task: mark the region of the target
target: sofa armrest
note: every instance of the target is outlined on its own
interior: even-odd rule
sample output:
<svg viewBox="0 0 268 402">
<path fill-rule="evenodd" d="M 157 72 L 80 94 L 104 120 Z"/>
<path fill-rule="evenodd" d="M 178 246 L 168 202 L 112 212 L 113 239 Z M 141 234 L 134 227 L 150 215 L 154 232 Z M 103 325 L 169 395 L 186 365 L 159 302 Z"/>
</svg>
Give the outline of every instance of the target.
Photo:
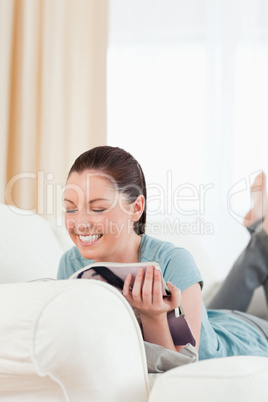
<svg viewBox="0 0 268 402">
<path fill-rule="evenodd" d="M 58 397 L 53 399 L 46 393 L 46 400 L 78 402 L 88 401 L 101 402 L 105 401 L 114 402 L 144 402 L 148 400 L 149 388 L 146 359 L 141 333 L 131 307 L 120 293 L 111 286 L 99 281 L 77 280 L 69 280 L 1 285 L 0 304 L 5 306 L 5 314 L 0 316 L 0 384 L 5 382 L 5 391 L 9 398 L 2 400 L 19 401 L 26 397 L 27 401 L 41 401 L 44 394 L 49 389 L 57 389 Z M 29 396 L 31 389 L 35 389 L 32 400 Z M 14 392 L 14 380 L 17 385 Z M 23 390 L 19 394 L 18 389 Z"/>
</svg>

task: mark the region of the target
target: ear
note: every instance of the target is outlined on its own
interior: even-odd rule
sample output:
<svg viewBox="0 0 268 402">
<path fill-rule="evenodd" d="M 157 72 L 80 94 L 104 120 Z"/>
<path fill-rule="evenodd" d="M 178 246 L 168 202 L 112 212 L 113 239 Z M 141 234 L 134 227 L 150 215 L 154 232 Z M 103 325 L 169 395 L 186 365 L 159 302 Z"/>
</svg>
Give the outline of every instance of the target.
<svg viewBox="0 0 268 402">
<path fill-rule="evenodd" d="M 132 207 L 132 217 L 131 221 L 133 222 L 137 222 L 140 218 L 144 210 L 145 206 L 145 199 L 143 195 L 139 195 L 135 201 L 133 202 Z"/>
</svg>

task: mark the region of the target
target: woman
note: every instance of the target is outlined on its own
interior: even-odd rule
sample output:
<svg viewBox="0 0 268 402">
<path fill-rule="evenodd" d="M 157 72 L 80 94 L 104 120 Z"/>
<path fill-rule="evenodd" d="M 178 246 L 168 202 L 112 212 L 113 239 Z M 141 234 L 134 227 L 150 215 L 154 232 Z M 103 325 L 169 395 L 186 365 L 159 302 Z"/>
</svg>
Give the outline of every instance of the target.
<svg viewBox="0 0 268 402">
<path fill-rule="evenodd" d="M 64 200 L 66 209 L 65 224 L 75 247 L 65 253 L 60 262 L 58 279 L 67 279 L 76 271 L 93 262 L 123 262 L 127 263 L 155 261 L 159 263 L 164 277 L 171 291 L 171 297 L 162 299 L 161 278 L 158 272 L 149 265 L 145 273 L 141 269 L 135 280 L 132 291 L 130 289 L 131 275 L 125 280 L 123 294 L 134 309 L 139 310 L 144 340 L 173 351 L 180 351 L 184 345 L 174 345 L 167 321 L 167 313 L 182 303 L 189 325 L 196 340 L 196 349 L 199 353 L 199 358 L 203 359 L 236 355 L 255 355 L 268 356 L 268 343 L 262 332 L 253 324 L 230 312 L 220 311 L 206 311 L 201 295 L 202 279 L 198 269 L 192 257 L 186 250 L 148 236 L 144 232 L 146 220 L 146 185 L 141 167 L 131 155 L 122 149 L 105 146 L 95 148 L 79 156 L 74 163 L 68 176 Z"/>
</svg>

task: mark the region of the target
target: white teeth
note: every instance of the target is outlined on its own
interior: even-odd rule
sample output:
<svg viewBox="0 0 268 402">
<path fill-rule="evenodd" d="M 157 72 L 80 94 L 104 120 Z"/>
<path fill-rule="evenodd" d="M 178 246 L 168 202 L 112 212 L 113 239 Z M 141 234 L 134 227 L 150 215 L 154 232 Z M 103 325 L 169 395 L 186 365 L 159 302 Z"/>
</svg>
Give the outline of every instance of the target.
<svg viewBox="0 0 268 402">
<path fill-rule="evenodd" d="M 87 243 L 95 241 L 101 237 L 102 235 L 100 234 L 98 235 L 89 235 L 85 236 L 79 235 L 80 240 L 83 242 Z"/>
</svg>

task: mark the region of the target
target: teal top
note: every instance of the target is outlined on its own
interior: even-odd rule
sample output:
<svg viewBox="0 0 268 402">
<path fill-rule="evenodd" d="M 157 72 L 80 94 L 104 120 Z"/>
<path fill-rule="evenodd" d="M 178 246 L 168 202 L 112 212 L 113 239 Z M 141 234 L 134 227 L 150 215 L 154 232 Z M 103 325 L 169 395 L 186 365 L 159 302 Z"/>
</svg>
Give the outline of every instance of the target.
<svg viewBox="0 0 268 402">
<path fill-rule="evenodd" d="M 225 357 L 233 355 L 245 355 L 264 356 L 268 357 L 268 342 L 258 329 L 249 323 L 223 310 L 206 310 L 203 302 L 202 311 L 202 319 L 199 349 L 199 360 L 214 358 Z M 160 266 L 165 280 L 171 282 L 182 291 L 194 284 L 198 282 L 203 286 L 201 275 L 191 254 L 183 248 L 175 247 L 173 244 L 156 239 L 147 235 L 142 235 L 139 253 L 139 262 L 149 262 L 156 261 Z M 80 269 L 89 264 L 94 263 L 94 260 L 88 260 L 82 257 L 77 247 L 73 247 L 62 256 L 59 267 L 58 274 L 58 279 L 67 279 L 75 272 Z"/>
</svg>

